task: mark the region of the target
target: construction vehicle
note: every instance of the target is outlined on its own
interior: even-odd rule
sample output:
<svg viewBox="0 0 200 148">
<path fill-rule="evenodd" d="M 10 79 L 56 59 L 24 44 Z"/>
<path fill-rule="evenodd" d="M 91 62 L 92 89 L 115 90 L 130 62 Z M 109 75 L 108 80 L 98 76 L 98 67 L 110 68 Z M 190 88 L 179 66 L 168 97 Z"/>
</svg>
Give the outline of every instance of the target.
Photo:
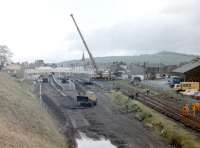
<svg viewBox="0 0 200 148">
<path fill-rule="evenodd" d="M 98 80 L 114 80 L 114 76 L 112 75 L 111 74 L 109 71 L 101 71 L 99 70 L 97 65 L 90 50 L 89 49 L 87 44 L 77 24 L 74 18 L 73 14 L 70 15 L 75 25 L 78 32 L 85 47 L 88 53 L 91 63 L 92 67 L 94 71 L 94 75 L 92 75 L 91 79 Z"/>
<path fill-rule="evenodd" d="M 180 82 L 180 84 L 175 84 L 174 88 L 176 91 L 180 91 L 193 90 L 200 90 L 200 82 Z"/>
<path fill-rule="evenodd" d="M 75 85 L 76 89 L 78 92 L 77 100 L 76 100 L 79 106 L 90 107 L 97 105 L 97 98 L 94 92 L 92 91 L 87 91 L 83 86 L 83 84 L 77 81 L 75 81 Z"/>
<path fill-rule="evenodd" d="M 81 95 L 77 96 L 77 103 L 81 106 L 85 106 L 83 107 L 87 106 L 91 107 L 97 105 L 97 99 L 95 93 L 91 91 L 87 91 L 85 95 Z"/>
<path fill-rule="evenodd" d="M 69 79 L 70 78 L 64 77 L 60 77 L 61 83 L 66 84 L 64 83 L 68 83 Z"/>
<path fill-rule="evenodd" d="M 169 80 L 168 79 L 168 83 L 170 87 L 174 87 L 176 83 L 177 84 L 180 84 L 183 80 L 184 79 L 178 76 L 171 76 Z"/>
<path fill-rule="evenodd" d="M 182 122 L 187 123 L 188 122 L 187 119 L 188 118 L 190 117 L 190 109 L 188 104 L 186 104 L 182 107 L 181 112 L 181 116 L 182 114 L 181 118 Z"/>
<path fill-rule="evenodd" d="M 40 75 L 39 78 L 40 79 L 42 83 L 48 83 L 49 79 L 49 76 L 47 75 Z"/>
</svg>

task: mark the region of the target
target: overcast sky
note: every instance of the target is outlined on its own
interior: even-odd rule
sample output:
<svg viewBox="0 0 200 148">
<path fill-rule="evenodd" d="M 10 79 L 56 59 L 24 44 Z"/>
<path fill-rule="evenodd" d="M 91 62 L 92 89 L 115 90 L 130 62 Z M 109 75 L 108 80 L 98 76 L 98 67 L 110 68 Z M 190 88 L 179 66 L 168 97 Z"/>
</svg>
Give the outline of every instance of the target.
<svg viewBox="0 0 200 148">
<path fill-rule="evenodd" d="M 72 21 L 69 15 L 73 13 L 86 40 L 94 56 L 103 56 L 134 55 L 164 51 L 162 50 L 196 54 L 200 54 L 200 1 L 198 0 L 0 0 L 0 44 L 6 44 L 14 54 L 13 61 L 33 61 L 37 59 L 44 59 L 49 62 L 56 62 L 73 59 L 80 59 L 84 48 Z"/>
</svg>

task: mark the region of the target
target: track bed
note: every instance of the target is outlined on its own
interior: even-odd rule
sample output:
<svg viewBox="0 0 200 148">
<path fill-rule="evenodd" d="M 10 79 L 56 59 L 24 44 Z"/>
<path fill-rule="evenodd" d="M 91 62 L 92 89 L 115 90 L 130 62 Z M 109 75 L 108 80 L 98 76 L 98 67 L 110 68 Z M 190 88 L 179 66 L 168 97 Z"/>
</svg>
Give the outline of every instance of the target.
<svg viewBox="0 0 200 148">
<path fill-rule="evenodd" d="M 110 140 L 115 146 L 122 148 L 158 148 L 162 147 L 163 148 L 168 147 L 166 143 L 160 138 L 152 133 L 152 131 L 143 126 L 143 124 L 134 118 L 129 118 L 130 114 L 122 114 L 119 109 L 117 105 L 114 104 L 108 96 L 104 94 L 105 93 L 98 88 L 92 85 L 90 88 L 86 87 L 86 89 L 91 89 L 96 93 L 98 100 L 98 105 L 94 107 L 90 108 L 76 108 L 74 105 L 74 95 L 70 94 L 77 94 L 77 92 L 69 93 L 65 92 L 66 96 L 64 96 L 50 85 L 49 83 L 43 85 L 43 93 L 55 103 L 64 114 L 65 121 L 66 123 L 62 125 L 63 127 L 61 130 L 70 138 L 72 143 L 72 147 L 77 146 L 74 139 L 78 136 L 77 133 L 79 132 L 83 132 L 89 137 L 94 139 L 98 139 L 102 137 L 102 136 Z"/>
</svg>

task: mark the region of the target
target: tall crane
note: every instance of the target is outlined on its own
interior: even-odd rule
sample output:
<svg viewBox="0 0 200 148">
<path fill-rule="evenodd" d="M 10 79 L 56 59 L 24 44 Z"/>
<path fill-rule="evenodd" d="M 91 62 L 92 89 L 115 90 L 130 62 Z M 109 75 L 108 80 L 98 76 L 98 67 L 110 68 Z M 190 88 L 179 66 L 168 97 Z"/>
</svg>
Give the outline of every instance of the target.
<svg viewBox="0 0 200 148">
<path fill-rule="evenodd" d="M 85 40 L 77 24 L 74 18 L 73 14 L 70 15 L 74 23 L 79 34 L 86 49 L 89 55 L 93 69 L 94 69 L 96 74 L 98 74 L 99 73 L 97 65 L 94 59 L 92 54 L 89 49 Z"/>
</svg>

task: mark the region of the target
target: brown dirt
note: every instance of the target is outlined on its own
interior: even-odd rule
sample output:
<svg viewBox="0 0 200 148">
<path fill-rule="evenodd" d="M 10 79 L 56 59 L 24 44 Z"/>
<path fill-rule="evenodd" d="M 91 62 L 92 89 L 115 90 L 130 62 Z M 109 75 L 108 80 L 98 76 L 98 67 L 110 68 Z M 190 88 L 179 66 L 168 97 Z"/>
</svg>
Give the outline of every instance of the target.
<svg viewBox="0 0 200 148">
<path fill-rule="evenodd" d="M 90 108 L 81 109 L 79 108 L 75 108 L 74 97 L 77 92 L 71 93 L 65 92 L 66 96 L 62 96 L 59 92 L 57 92 L 48 84 L 43 84 L 43 92 L 47 97 L 53 101 L 58 108 L 64 113 L 66 123 L 62 124 L 63 127 L 62 130 L 70 139 L 72 144 L 72 148 L 76 146 L 75 139 L 79 131 L 84 132 L 87 136 L 91 138 L 98 139 L 103 136 L 111 141 L 115 145 L 119 148 L 135 148 L 133 147 L 140 148 L 164 148 L 169 146 L 161 139 L 150 130 L 137 120 L 133 118 L 129 118 L 130 114 L 125 114 L 120 111 L 118 106 L 112 102 L 110 97 L 109 97 L 100 89 L 93 86 L 86 89 L 91 89 L 96 92 L 97 98 L 98 98 L 98 102 L 97 106 Z"/>
</svg>

